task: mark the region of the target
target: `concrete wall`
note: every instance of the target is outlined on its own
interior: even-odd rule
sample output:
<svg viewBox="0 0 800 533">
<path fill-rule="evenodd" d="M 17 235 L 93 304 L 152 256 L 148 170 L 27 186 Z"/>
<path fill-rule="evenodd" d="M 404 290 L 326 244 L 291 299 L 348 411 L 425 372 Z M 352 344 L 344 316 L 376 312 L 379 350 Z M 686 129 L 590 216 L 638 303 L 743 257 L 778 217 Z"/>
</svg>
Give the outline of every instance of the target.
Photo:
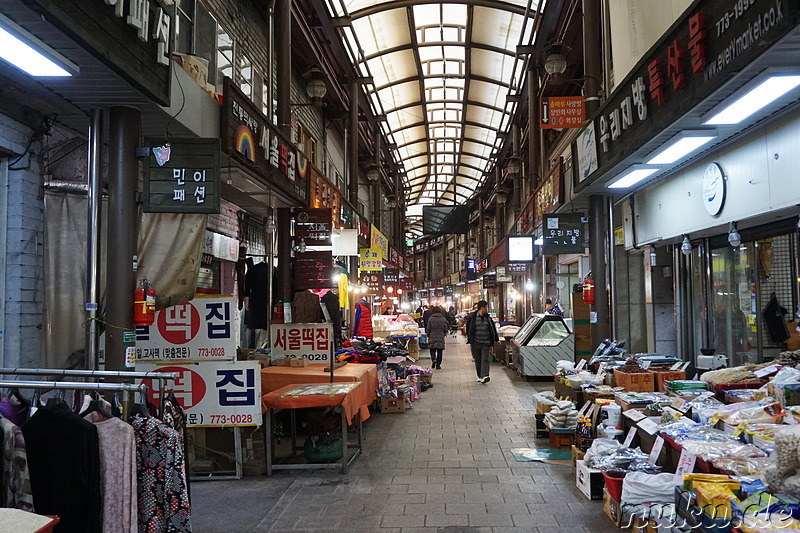
<svg viewBox="0 0 800 533">
<path fill-rule="evenodd" d="M 0 205 L 0 214 L 4 219 L 0 224 L 6 227 L 4 242 L 0 242 L 0 251 L 5 262 L 4 288 L 2 292 L 4 328 L 0 332 L 2 347 L 0 362 L 5 366 L 41 366 L 41 342 L 44 262 L 43 257 L 44 217 L 41 173 L 37 154 L 27 154 L 16 162 L 19 155 L 24 153 L 32 133 L 30 128 L 0 114 L 0 148 L 14 154 L 6 162 L 15 164 L 8 171 L 7 182 L 0 181 L 7 194 L 5 205 Z"/>
<path fill-rule="evenodd" d="M 608 4 L 613 66 L 613 83 L 608 93 L 612 92 L 615 85 L 621 82 L 637 62 L 658 40 L 672 24 L 691 4 L 692 0 L 610 0 Z"/>
</svg>

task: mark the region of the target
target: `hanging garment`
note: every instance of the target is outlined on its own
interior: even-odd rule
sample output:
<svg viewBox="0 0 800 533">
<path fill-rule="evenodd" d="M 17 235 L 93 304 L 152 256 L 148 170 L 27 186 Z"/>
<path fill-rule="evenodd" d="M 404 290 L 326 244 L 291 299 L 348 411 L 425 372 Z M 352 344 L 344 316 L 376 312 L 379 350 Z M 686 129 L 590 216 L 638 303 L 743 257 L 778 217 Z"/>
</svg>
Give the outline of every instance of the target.
<svg viewBox="0 0 800 533">
<path fill-rule="evenodd" d="M 360 299 L 356 304 L 355 309 L 355 315 L 353 323 L 353 332 L 354 336 L 361 336 L 372 339 L 373 337 L 373 330 L 371 318 L 371 310 L 369 304 Z"/>
<path fill-rule="evenodd" d="M 334 342 L 337 347 L 341 345 L 342 329 L 342 323 L 341 312 L 339 306 L 339 296 L 333 290 L 329 290 L 322 298 L 321 301 L 325 306 L 331 319 L 333 330 Z"/>
<path fill-rule="evenodd" d="M 2 467 L 3 480 L 2 493 L 2 507 L 21 509 L 28 512 L 34 512 L 33 497 L 27 463 L 27 457 L 24 437 L 19 427 L 6 418 L 0 418 L 0 427 L 2 431 L 3 454 Z"/>
<path fill-rule="evenodd" d="M 450 324 L 448 320 L 441 311 L 432 313 L 430 316 L 427 323 L 426 332 L 428 336 L 428 349 L 445 350 L 445 338 L 450 329 Z"/>
<path fill-rule="evenodd" d="M 99 439 L 97 428 L 91 423 L 81 418 L 63 403 L 42 407 L 21 427 L 25 442 L 33 497 L 37 514 L 58 515 L 61 519 L 58 529 L 58 533 L 100 533 L 102 529 L 101 516 Z"/>
<path fill-rule="evenodd" d="M 191 533 L 191 513 L 184 466 L 183 451 L 178 433 L 167 425 L 153 417 L 134 416 L 131 420 L 136 439 L 138 491 L 138 511 L 139 533 Z"/>
<path fill-rule="evenodd" d="M 338 286 L 339 304 L 340 309 L 349 309 L 349 286 L 348 277 L 346 274 L 342 273 L 339 278 Z"/>
<path fill-rule="evenodd" d="M 182 448 L 185 450 L 185 444 L 184 433 L 186 429 L 186 417 L 184 412 L 180 405 L 176 402 L 168 398 L 164 400 L 164 406 L 162 419 L 165 424 L 176 431 L 179 435 Z"/>
<path fill-rule="evenodd" d="M 248 269 L 245 280 L 246 289 L 243 296 L 248 297 L 248 316 L 249 320 L 247 324 L 249 329 L 267 329 L 269 323 L 268 319 L 269 313 L 269 284 L 268 279 L 269 269 L 267 263 L 262 262 Z"/>
<path fill-rule="evenodd" d="M 138 529 L 138 513 L 136 459 L 136 450 L 133 427 L 118 418 L 107 418 L 98 412 L 90 412 L 84 418 L 94 424 L 97 429 L 99 441 L 101 495 L 103 506 L 103 533 L 136 533 Z M 86 396 L 81 411 L 88 409 L 91 397 Z M 111 412 L 111 405 L 103 400 L 103 407 L 107 412 Z"/>
<path fill-rule="evenodd" d="M 773 292 L 767 305 L 762 312 L 765 324 L 772 340 L 776 342 L 781 343 L 791 336 L 783 316 L 789 312 L 779 304 L 775 291 Z"/>
<path fill-rule="evenodd" d="M 28 419 L 28 411 L 31 406 L 29 403 L 23 403 L 16 396 L 10 395 L 12 396 L 6 396 L 0 399 L 0 415 L 8 419 L 15 425 L 20 426 Z"/>
<path fill-rule="evenodd" d="M 321 321 L 321 315 L 320 298 L 315 294 L 307 290 L 297 291 L 293 298 L 292 309 L 292 314 L 293 322 L 300 323 L 317 323 Z"/>
</svg>

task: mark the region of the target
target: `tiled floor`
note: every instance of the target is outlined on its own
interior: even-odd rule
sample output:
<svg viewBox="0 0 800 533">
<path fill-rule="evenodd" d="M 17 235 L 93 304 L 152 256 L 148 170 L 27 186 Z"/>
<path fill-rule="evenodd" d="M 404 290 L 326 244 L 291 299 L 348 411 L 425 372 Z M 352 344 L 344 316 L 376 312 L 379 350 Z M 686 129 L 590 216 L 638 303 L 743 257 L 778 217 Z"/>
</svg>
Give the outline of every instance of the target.
<svg viewBox="0 0 800 533">
<path fill-rule="evenodd" d="M 455 533 L 490 532 L 609 532 L 618 530 L 602 512 L 601 502 L 590 502 L 575 488 L 570 467 L 516 462 L 509 452 L 510 448 L 548 446 L 547 440 L 534 438 L 531 396 L 535 388 L 549 388 L 548 384 L 526 383 L 501 365 L 492 364 L 490 384 L 478 384 L 468 346 L 460 339 L 449 339 L 441 370 L 434 371 L 434 386 L 404 414 L 375 414 L 365 425 L 365 452 L 354 464 L 348 476 L 336 471 L 282 471 L 271 477 L 247 478 L 240 481 L 193 483 L 194 533 L 313 531 L 374 531 L 404 533 L 431 532 Z"/>
</svg>

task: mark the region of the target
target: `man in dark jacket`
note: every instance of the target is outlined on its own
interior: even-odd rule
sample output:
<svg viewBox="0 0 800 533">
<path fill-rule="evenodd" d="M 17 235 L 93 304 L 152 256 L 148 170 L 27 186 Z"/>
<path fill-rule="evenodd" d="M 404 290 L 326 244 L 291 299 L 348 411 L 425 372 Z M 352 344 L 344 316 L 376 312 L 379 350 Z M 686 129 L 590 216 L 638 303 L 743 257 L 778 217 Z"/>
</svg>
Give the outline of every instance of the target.
<svg viewBox="0 0 800 533">
<path fill-rule="evenodd" d="M 471 352 L 476 365 L 477 381 L 481 383 L 487 383 L 490 381 L 489 372 L 489 367 L 491 358 L 492 348 L 495 343 L 499 341 L 499 337 L 495 327 L 494 321 L 488 314 L 488 302 L 482 300 L 477 303 L 477 311 L 471 314 L 467 327 L 467 343 L 470 344 Z"/>
</svg>

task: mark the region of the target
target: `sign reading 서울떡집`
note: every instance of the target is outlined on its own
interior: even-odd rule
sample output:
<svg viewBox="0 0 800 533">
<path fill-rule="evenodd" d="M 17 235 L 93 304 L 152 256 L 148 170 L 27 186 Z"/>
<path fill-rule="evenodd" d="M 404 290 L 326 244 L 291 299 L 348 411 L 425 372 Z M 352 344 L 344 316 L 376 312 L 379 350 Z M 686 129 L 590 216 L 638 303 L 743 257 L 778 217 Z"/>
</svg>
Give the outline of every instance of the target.
<svg viewBox="0 0 800 533">
<path fill-rule="evenodd" d="M 175 396 L 186 414 L 188 427 L 198 427 L 260 426 L 262 420 L 261 407 L 260 363 L 255 361 L 231 361 L 227 362 L 204 362 L 189 364 L 158 365 L 151 363 L 137 363 L 136 370 L 175 373 L 179 376 L 174 382 L 170 382 Z M 151 401 L 158 405 L 158 383 L 147 378 L 141 381 L 147 385 Z"/>
<path fill-rule="evenodd" d="M 192 301 L 170 307 L 156 312 L 154 323 L 149 326 L 136 326 L 136 361 L 222 361 L 235 359 L 237 345 L 236 308 L 234 298 L 230 297 L 196 298 Z"/>
<path fill-rule="evenodd" d="M 173 138 L 166 144 L 163 139 L 149 138 L 145 140 L 148 153 L 144 167 L 144 197 L 143 212 L 154 212 L 214 214 L 220 213 L 220 142 L 218 138 L 206 139 Z"/>
<path fill-rule="evenodd" d="M 332 325 L 328 323 L 294 323 L 292 324 L 271 324 L 270 329 L 271 355 L 273 360 L 283 358 L 305 358 L 312 362 L 329 363 L 330 359 L 332 337 Z"/>
</svg>

